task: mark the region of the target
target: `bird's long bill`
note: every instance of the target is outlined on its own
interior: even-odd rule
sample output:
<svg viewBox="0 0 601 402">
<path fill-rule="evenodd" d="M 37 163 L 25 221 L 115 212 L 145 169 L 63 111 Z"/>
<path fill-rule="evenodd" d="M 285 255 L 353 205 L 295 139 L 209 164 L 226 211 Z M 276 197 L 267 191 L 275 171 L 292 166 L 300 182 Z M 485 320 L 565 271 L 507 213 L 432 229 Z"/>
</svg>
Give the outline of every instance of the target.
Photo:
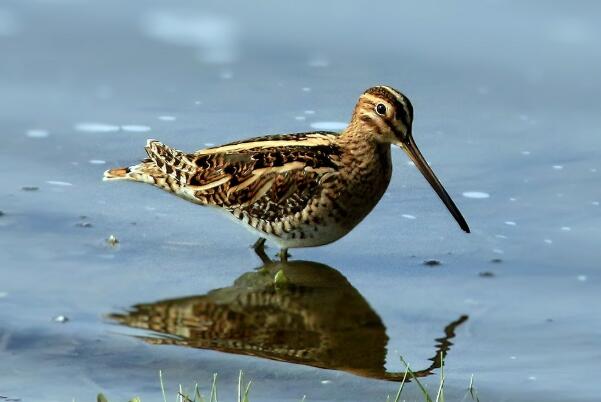
<svg viewBox="0 0 601 402">
<path fill-rule="evenodd" d="M 448 209 L 459 225 L 465 232 L 469 233 L 470 230 L 468 225 L 461 213 L 432 170 L 419 150 L 411 135 L 406 141 L 402 142 L 401 146 L 433 188 Z"/>
</svg>

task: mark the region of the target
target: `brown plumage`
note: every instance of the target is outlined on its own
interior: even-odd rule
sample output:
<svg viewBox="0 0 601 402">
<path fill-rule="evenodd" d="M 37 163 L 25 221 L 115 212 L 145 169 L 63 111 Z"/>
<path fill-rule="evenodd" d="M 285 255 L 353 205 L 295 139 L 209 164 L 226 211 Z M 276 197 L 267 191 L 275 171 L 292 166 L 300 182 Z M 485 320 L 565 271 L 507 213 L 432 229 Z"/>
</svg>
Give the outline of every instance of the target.
<svg viewBox="0 0 601 402">
<path fill-rule="evenodd" d="M 379 86 L 367 90 L 359 99 L 348 127 L 340 134 L 329 132 L 315 132 L 258 137 L 188 153 L 173 149 L 155 140 L 149 140 L 145 149 L 149 158 L 132 167 L 111 169 L 105 173 L 105 179 L 123 179 L 150 183 L 194 203 L 223 209 L 263 237 L 277 242 L 282 248 L 319 246 L 335 241 L 349 232 L 372 210 L 386 190 L 392 174 L 390 145 L 395 144 L 404 149 L 434 188 L 464 230 L 470 231 L 455 205 L 432 172 L 414 142 L 411 133 L 413 109 L 408 99 L 399 92 L 389 87 Z"/>
</svg>

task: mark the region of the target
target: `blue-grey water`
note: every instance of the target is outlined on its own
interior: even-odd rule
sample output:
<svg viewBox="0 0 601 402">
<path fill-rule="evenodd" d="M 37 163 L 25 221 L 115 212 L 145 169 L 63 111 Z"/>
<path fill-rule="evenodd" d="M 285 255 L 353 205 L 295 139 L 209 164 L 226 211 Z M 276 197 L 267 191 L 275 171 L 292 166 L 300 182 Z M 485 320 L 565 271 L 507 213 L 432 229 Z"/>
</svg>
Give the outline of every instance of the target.
<svg viewBox="0 0 601 402">
<path fill-rule="evenodd" d="M 219 372 L 222 398 L 233 398 L 239 369 L 253 382 L 251 398 L 257 401 L 298 401 L 305 393 L 308 400 L 382 401 L 397 388 L 394 383 L 308 366 L 180 346 L 158 346 L 129 335 L 147 333 L 115 325 L 106 314 L 126 311 L 137 304 L 197 295 L 228 286 L 261 263 L 249 249 L 253 236 L 218 214 L 143 185 L 101 182 L 103 170 L 143 159 L 146 138 L 156 138 L 185 151 L 261 134 L 335 128 L 347 121 L 359 93 L 380 82 L 404 90 L 415 106 L 414 137 L 468 220 L 473 233 L 464 235 L 403 152 L 393 151 L 395 170 L 387 195 L 363 223 L 333 246 L 293 251 L 293 258 L 316 261 L 340 271 L 382 320 L 388 337 L 386 369 L 401 372 L 400 354 L 415 368 L 428 365 L 435 343 L 448 323 L 465 314 L 470 317 L 457 331 L 446 360 L 447 401 L 463 399 L 472 374 L 482 401 L 599 401 L 599 361 L 601 357 L 601 101 L 600 2 L 527 1 L 396 2 L 227 2 L 112 0 L 2 0 L 0 6 L 0 350 L 0 396 L 28 401 L 86 401 L 102 391 L 115 401 L 138 395 L 145 401 L 162 401 L 157 374 L 161 368 L 173 397 L 178 383 L 208 385 L 213 372 Z M 104 241 L 113 233 L 121 242 L 114 248 Z M 438 377 L 423 380 L 435 392 Z M 443 263 L 432 268 L 422 263 L 433 258 Z M 409 384 L 407 397 L 415 397 L 419 391 Z"/>
</svg>

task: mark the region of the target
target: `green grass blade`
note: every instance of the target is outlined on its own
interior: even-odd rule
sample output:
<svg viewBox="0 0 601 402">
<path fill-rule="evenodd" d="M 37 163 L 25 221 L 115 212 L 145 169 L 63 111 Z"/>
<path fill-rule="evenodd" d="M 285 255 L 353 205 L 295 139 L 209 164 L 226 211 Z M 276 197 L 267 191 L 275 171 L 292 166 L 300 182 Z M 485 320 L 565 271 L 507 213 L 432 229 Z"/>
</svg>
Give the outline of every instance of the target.
<svg viewBox="0 0 601 402">
<path fill-rule="evenodd" d="M 424 397 L 427 402 L 433 402 L 430 396 L 427 391 L 423 385 L 418 379 L 410 368 L 406 361 L 404 360 L 402 356 L 400 356 L 400 359 L 402 363 L 406 366 L 406 370 L 409 371 L 409 375 L 410 374 L 412 379 L 413 379 L 420 389 Z"/>
<path fill-rule="evenodd" d="M 191 402 L 190 398 L 185 394 L 183 388 L 181 384 L 179 384 L 178 398 L 178 402 Z"/>
<path fill-rule="evenodd" d="M 243 376 L 243 372 L 241 369 L 239 372 L 238 382 L 237 397 L 237 402 L 242 402 L 242 386 Z"/>
<path fill-rule="evenodd" d="M 444 394 L 443 389 L 445 380 L 444 377 L 442 377 L 439 385 L 438 392 L 437 390 L 436 402 L 444 402 Z"/>
<path fill-rule="evenodd" d="M 468 388 L 469 394 L 473 401 L 480 402 L 476 390 L 474 386 L 474 375 L 472 374 L 470 378 L 470 382 Z"/>
<path fill-rule="evenodd" d="M 217 373 L 214 373 L 213 377 L 212 388 L 211 386 L 210 402 L 218 402 L 217 387 Z"/>
<path fill-rule="evenodd" d="M 205 402 L 205 401 L 202 395 L 201 395 L 198 383 L 195 383 L 194 394 L 194 398 L 193 402 Z"/>
<path fill-rule="evenodd" d="M 245 389 L 242 402 L 249 402 L 249 394 L 252 382 L 253 381 L 249 381 Z"/>
<path fill-rule="evenodd" d="M 444 402 L 444 385 L 445 381 L 444 368 L 445 361 L 444 363 L 444 355 L 442 351 L 440 354 L 440 363 L 441 361 L 440 370 L 440 383 L 436 398 L 436 402 Z"/>
<path fill-rule="evenodd" d="M 164 385 L 163 379 L 162 370 L 159 370 L 159 377 L 160 383 L 163 399 L 164 402 L 167 402 L 167 400 Z"/>
<path fill-rule="evenodd" d="M 403 378 L 396 395 L 394 401 L 395 402 L 399 402 L 404 386 L 406 382 L 409 371 L 408 366 L 404 374 Z"/>
</svg>

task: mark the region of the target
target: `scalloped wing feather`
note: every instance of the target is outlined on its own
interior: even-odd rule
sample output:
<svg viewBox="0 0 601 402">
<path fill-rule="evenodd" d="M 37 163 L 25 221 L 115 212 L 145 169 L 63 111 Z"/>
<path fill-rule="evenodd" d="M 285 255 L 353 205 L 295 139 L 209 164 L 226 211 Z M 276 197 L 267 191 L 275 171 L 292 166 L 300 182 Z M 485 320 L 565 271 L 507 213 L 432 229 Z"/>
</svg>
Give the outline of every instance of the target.
<svg viewBox="0 0 601 402">
<path fill-rule="evenodd" d="M 157 141 L 150 140 L 146 148 L 150 158 L 164 174 L 170 176 L 181 185 L 176 194 L 200 204 L 220 207 L 230 210 L 241 209 L 253 216 L 264 219 L 281 217 L 298 212 L 303 209 L 318 190 L 321 177 L 337 173 L 340 150 L 335 143 L 335 134 L 331 133 L 318 132 L 314 133 L 261 137 L 203 150 L 188 154 L 173 149 Z"/>
</svg>

